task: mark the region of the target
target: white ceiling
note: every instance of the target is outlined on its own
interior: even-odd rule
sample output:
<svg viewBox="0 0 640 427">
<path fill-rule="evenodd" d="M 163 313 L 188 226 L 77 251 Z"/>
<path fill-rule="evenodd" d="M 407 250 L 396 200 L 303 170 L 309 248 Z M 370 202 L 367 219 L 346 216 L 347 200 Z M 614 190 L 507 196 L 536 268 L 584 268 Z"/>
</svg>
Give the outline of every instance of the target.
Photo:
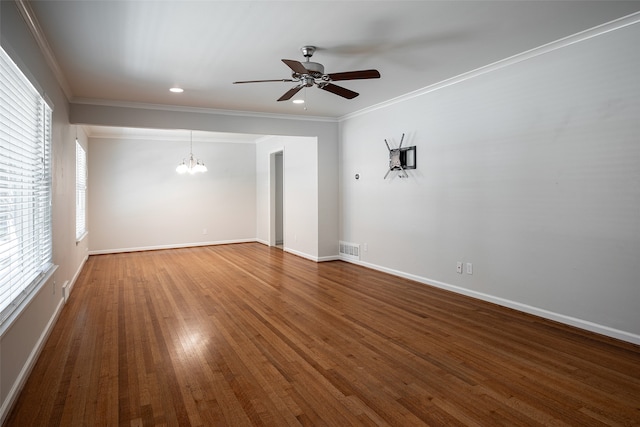
<svg viewBox="0 0 640 427">
<path fill-rule="evenodd" d="M 339 118 L 354 112 L 632 13 L 640 10 L 640 2 L 596 1 L 189 1 L 85 1 L 30 0 L 30 4 L 66 81 L 67 92 L 72 102 L 94 101 L 118 104 L 133 103 Z M 318 46 L 312 61 L 323 63 L 327 73 L 374 68 L 380 71 L 381 79 L 338 82 L 342 86 L 361 93 L 358 98 L 347 100 L 314 87 L 298 92 L 306 97 L 306 107 L 276 100 L 295 84 L 282 82 L 233 85 L 232 81 L 241 80 L 290 78 L 290 71 L 280 59 L 304 60 L 298 48 L 304 45 Z M 174 85 L 184 88 L 184 94 L 172 94 L 167 90 Z"/>
</svg>

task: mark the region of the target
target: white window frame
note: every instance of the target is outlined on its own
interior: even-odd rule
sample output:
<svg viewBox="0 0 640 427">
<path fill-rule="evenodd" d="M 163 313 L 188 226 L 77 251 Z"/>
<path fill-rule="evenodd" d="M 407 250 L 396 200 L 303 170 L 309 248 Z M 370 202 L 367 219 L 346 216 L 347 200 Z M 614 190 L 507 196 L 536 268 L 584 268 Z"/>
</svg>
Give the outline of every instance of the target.
<svg viewBox="0 0 640 427">
<path fill-rule="evenodd" d="M 52 186 L 51 161 L 52 108 L 6 52 L 0 46 L 0 333 L 8 327 L 36 292 L 45 284 L 56 268 L 52 262 L 52 210 L 51 206 Z"/>
<path fill-rule="evenodd" d="M 76 137 L 76 219 L 76 243 L 80 242 L 87 234 L 86 219 L 87 166 L 87 156 L 85 150 Z"/>
</svg>

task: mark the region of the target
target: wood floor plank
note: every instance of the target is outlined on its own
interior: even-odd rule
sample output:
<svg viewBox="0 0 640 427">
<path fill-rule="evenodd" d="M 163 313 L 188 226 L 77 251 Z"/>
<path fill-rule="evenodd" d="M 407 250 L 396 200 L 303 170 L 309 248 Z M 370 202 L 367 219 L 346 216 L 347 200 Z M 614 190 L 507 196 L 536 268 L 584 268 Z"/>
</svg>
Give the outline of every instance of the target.
<svg viewBox="0 0 640 427">
<path fill-rule="evenodd" d="M 242 244 L 93 256 L 89 258 L 5 425 L 10 426 L 320 426 L 518 425 L 527 426 L 640 426 L 640 347 L 491 304 L 344 262 L 315 263 L 261 244 Z"/>
</svg>

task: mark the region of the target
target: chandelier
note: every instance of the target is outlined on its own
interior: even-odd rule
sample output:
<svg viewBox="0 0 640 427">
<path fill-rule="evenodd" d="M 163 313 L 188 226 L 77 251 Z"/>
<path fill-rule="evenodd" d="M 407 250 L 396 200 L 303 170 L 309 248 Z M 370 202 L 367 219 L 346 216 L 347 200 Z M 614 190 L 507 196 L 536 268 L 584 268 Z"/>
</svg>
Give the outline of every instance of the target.
<svg viewBox="0 0 640 427">
<path fill-rule="evenodd" d="M 194 157 L 192 147 L 193 143 L 192 132 L 191 130 L 190 137 L 190 152 L 188 160 L 187 159 L 183 159 L 176 168 L 176 172 L 182 174 L 187 173 L 192 174 L 200 172 L 206 172 L 207 168 L 201 160 Z"/>
</svg>

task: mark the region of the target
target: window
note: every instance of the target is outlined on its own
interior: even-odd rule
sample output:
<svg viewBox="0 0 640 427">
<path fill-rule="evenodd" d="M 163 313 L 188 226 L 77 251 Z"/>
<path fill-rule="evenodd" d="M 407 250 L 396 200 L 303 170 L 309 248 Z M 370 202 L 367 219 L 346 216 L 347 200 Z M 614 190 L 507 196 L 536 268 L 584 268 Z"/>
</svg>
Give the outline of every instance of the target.
<svg viewBox="0 0 640 427">
<path fill-rule="evenodd" d="M 0 49 L 0 325 L 7 319 L 43 279 L 52 267 L 51 188 L 51 139 L 52 111 L 43 98 L 1 47 Z"/>
<path fill-rule="evenodd" d="M 80 241 L 86 233 L 86 188 L 87 176 L 86 153 L 76 137 L 76 241 Z"/>
</svg>

